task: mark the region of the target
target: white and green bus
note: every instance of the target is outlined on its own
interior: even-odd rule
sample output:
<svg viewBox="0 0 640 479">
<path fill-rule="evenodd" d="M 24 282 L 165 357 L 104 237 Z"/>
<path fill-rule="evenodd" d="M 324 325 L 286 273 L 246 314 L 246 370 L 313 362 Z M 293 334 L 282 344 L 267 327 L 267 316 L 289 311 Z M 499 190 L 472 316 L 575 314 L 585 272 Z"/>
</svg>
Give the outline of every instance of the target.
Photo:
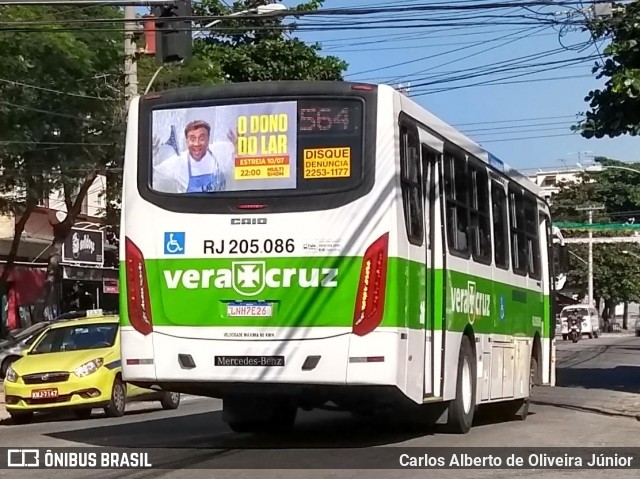
<svg viewBox="0 0 640 479">
<path fill-rule="evenodd" d="M 128 116 L 121 229 L 121 303 L 123 376 L 130 384 L 223 399 L 223 418 L 234 431 L 262 431 L 292 427 L 299 409 L 334 407 L 359 415 L 391 410 L 427 418 L 460 434 L 469 431 L 478 406 L 500 402 L 503 413 L 525 418 L 532 384 L 555 385 L 555 319 L 552 313 L 555 281 L 564 245 L 559 231 L 552 226 L 548 207 L 538 187 L 465 136 L 390 86 L 339 82 L 280 82 L 213 85 L 155 93 L 133 99 Z"/>
</svg>

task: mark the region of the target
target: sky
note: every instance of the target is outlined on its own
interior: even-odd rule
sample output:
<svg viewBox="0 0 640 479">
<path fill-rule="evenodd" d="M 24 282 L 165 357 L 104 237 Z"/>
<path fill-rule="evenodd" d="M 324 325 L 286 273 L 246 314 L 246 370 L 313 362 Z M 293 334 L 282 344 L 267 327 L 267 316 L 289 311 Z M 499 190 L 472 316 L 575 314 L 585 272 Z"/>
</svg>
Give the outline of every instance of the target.
<svg viewBox="0 0 640 479">
<path fill-rule="evenodd" d="M 308 16 L 298 20 L 303 30 L 293 34 L 308 43 L 321 43 L 323 55 L 335 55 L 348 63 L 345 80 L 397 85 L 410 83 L 409 95 L 423 107 L 458 129 L 511 166 L 526 172 L 540 168 L 562 168 L 591 163 L 594 156 L 604 156 L 628 162 L 640 161 L 640 137 L 623 136 L 618 138 L 586 139 L 569 129 L 578 121 L 577 115 L 589 109 L 585 97 L 589 91 L 603 87 L 606 79 L 597 80 L 590 70 L 606 45 L 606 41 L 594 44 L 588 34 L 575 28 L 562 28 L 561 23 L 569 18 L 576 20 L 581 17 L 557 14 L 572 7 L 534 7 L 537 11 L 515 7 L 481 12 L 441 11 L 329 17 Z M 492 0 L 325 0 L 322 9 L 485 4 Z M 408 28 L 396 20 L 409 17 L 422 22 L 423 26 Z M 552 25 L 531 21 L 537 18 L 549 18 L 554 11 L 558 24 Z M 504 25 L 504 16 L 509 16 L 507 21 L 519 22 L 515 15 L 528 16 L 520 25 Z M 425 20 L 442 21 L 459 24 L 446 26 L 424 25 Z M 282 0 L 283 4 L 291 8 L 305 0 Z M 501 68 L 503 72 L 483 76 L 481 72 Z M 438 80 L 441 84 L 424 85 Z M 478 85 L 483 82 L 504 83 Z M 512 3 L 520 0 L 501 0 Z M 357 21 L 359 29 L 352 28 Z M 494 16 L 481 18 L 477 15 Z"/>
<path fill-rule="evenodd" d="M 337 55 L 349 64 L 344 80 L 377 82 L 393 84 L 412 82 L 409 95 L 430 112 L 456 127 L 504 161 L 521 170 L 552 167 L 569 167 L 593 161 L 593 156 L 605 156 L 624 161 L 640 161 L 640 139 L 627 136 L 611 139 L 585 139 L 570 130 L 578 114 L 589 109 L 584 99 L 590 90 L 603 87 L 605 79 L 596 80 L 591 70 L 595 60 L 580 60 L 586 57 L 598 55 L 598 50 L 587 34 L 563 29 L 547 25 L 494 25 L 491 19 L 477 19 L 468 26 L 397 28 L 299 32 L 295 35 L 308 42 L 321 42 L 324 54 Z M 514 60 L 528 55 L 538 55 L 526 63 L 576 61 L 537 67 L 555 69 L 535 74 L 506 79 L 530 70 L 514 70 L 492 76 L 470 77 L 495 62 L 505 62 L 502 67 L 515 65 Z M 441 1 L 325 0 L 323 9 L 358 7 L 454 4 L 462 0 Z M 393 25 L 393 13 L 375 16 L 339 17 L 338 23 L 325 16 L 322 22 L 335 25 L 344 21 L 383 20 L 382 25 Z M 439 85 L 419 86 L 438 74 L 456 72 L 460 80 Z M 430 12 L 413 14 L 425 18 L 462 15 L 469 16 L 468 12 Z M 487 80 L 519 83 L 450 89 Z M 495 14 L 533 14 L 514 8 L 491 12 Z M 284 4 L 290 7 L 301 2 L 285 0 Z M 316 25 L 321 20 L 308 19 Z M 472 0 L 476 5 L 484 0 Z"/>
</svg>

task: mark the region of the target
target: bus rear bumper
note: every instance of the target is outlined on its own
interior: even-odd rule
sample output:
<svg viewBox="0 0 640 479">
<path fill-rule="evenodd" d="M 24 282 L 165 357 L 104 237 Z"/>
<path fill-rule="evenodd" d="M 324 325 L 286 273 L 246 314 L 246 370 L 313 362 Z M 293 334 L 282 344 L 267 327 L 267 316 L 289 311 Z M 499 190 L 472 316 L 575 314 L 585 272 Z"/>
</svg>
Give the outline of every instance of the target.
<svg viewBox="0 0 640 479">
<path fill-rule="evenodd" d="M 314 330 L 315 337 L 298 330 L 293 336 L 290 330 L 271 330 L 276 339 L 235 340 L 207 338 L 212 329 L 200 328 L 197 338 L 194 331 L 179 330 L 175 328 L 158 328 L 147 337 L 129 328 L 121 328 L 123 375 L 126 381 L 142 384 L 181 383 L 188 387 L 200 385 L 203 390 L 215 385 L 232 384 L 258 387 L 262 384 L 286 384 L 344 386 L 350 385 L 367 386 L 396 386 L 398 381 L 397 344 L 396 337 L 400 331 L 375 331 L 364 337 L 357 337 L 345 328 L 323 328 L 321 337 L 317 337 L 318 331 Z"/>
</svg>

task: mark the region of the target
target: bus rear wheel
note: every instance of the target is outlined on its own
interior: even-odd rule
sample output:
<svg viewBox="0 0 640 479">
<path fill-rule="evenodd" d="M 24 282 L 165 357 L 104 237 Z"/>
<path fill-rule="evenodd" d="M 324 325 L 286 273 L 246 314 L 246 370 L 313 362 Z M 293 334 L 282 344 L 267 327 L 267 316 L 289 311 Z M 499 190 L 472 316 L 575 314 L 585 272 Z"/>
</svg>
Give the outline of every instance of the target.
<svg viewBox="0 0 640 479">
<path fill-rule="evenodd" d="M 472 426 L 476 407 L 476 368 L 475 355 L 469 337 L 463 334 L 460 349 L 458 363 L 456 391 L 456 397 L 450 404 L 448 410 L 448 419 L 445 429 L 450 432 L 460 434 L 464 434 L 468 433 Z"/>
</svg>

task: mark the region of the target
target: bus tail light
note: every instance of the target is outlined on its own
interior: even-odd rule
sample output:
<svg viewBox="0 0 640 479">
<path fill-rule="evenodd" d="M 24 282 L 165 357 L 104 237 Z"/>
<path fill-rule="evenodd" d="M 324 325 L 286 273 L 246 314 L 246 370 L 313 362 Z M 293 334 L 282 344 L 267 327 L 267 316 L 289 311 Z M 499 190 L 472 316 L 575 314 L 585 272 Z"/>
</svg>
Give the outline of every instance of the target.
<svg viewBox="0 0 640 479">
<path fill-rule="evenodd" d="M 153 330 L 148 286 L 143 254 L 135 244 L 127 237 L 125 241 L 126 269 L 128 314 L 131 324 L 136 330 L 144 335 L 150 334 Z"/>
<path fill-rule="evenodd" d="M 383 319 L 387 273 L 389 235 L 386 233 L 369 246 L 364 255 L 355 306 L 353 326 L 353 333 L 362 337 L 376 329 Z"/>
</svg>

